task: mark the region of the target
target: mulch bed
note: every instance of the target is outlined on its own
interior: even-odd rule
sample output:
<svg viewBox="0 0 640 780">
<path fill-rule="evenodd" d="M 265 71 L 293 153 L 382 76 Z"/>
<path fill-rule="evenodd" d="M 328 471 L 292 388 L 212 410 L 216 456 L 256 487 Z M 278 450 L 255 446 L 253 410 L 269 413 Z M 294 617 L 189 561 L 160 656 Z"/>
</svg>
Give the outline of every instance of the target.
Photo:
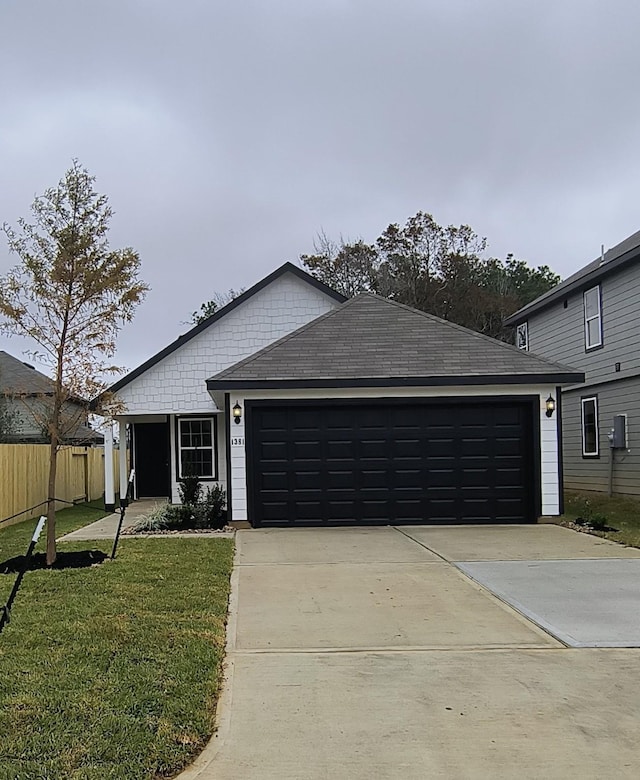
<svg viewBox="0 0 640 780">
<path fill-rule="evenodd" d="M 150 531 L 136 531 L 134 527 L 130 527 L 122 530 L 121 535 L 150 536 L 172 536 L 184 534 L 209 535 L 217 535 L 234 531 L 229 525 L 221 529 L 169 529 Z"/>
<path fill-rule="evenodd" d="M 101 563 L 109 556 L 100 550 L 83 550 L 71 552 L 58 552 L 55 563 L 51 567 L 47 566 L 45 553 L 37 553 L 32 556 L 29 565 L 29 570 L 58 569 L 74 569 L 90 567 Z M 24 570 L 26 556 L 20 555 L 0 562 L 0 574 L 16 574 Z"/>
</svg>

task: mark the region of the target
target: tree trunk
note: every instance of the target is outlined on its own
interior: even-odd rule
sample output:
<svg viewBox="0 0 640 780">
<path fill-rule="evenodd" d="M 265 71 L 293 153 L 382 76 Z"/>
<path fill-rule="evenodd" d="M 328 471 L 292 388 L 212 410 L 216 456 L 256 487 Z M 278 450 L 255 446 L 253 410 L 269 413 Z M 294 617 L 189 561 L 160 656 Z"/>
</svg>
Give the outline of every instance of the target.
<svg viewBox="0 0 640 780">
<path fill-rule="evenodd" d="M 47 566 L 52 566 L 56 559 L 57 554 L 56 549 L 55 506 L 56 481 L 57 465 L 57 437 L 53 431 L 51 435 L 49 469 L 48 493 L 47 510 L 47 529 L 46 552 Z"/>
</svg>

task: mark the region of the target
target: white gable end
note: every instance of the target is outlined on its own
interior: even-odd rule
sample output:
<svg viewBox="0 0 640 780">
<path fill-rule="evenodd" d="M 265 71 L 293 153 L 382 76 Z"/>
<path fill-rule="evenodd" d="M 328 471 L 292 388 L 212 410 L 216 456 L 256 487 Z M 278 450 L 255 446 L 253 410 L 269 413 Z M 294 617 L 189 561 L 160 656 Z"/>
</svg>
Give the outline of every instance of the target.
<svg viewBox="0 0 640 780">
<path fill-rule="evenodd" d="M 127 415 L 153 413 L 195 413 L 215 410 L 215 405 L 206 389 L 206 379 L 336 307 L 338 302 L 291 273 L 285 273 L 248 299 L 118 391 L 117 395 L 127 406 Z"/>
</svg>

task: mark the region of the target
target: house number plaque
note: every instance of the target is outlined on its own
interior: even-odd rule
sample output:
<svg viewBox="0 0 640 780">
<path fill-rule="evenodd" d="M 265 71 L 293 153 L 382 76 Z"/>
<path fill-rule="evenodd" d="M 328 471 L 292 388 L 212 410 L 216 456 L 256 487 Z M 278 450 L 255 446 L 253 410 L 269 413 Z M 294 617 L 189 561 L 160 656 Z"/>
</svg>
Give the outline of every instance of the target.
<svg viewBox="0 0 640 780">
<path fill-rule="evenodd" d="M 244 437 L 232 437 L 231 440 L 231 446 L 239 446 L 243 447 L 245 443 L 245 441 Z"/>
</svg>

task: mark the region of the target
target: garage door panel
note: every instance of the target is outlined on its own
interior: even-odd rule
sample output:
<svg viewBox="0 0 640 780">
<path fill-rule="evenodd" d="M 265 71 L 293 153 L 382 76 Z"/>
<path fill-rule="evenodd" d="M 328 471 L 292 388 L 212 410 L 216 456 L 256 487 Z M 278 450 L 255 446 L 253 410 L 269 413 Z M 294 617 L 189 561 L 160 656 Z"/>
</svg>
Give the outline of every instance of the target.
<svg viewBox="0 0 640 780">
<path fill-rule="evenodd" d="M 526 477 L 523 473 L 523 469 L 519 468 L 498 468 L 496 471 L 496 487 L 510 487 L 519 488 Z"/>
<path fill-rule="evenodd" d="M 359 474 L 360 478 L 358 484 L 361 489 L 375 489 L 387 491 L 388 490 L 387 485 L 388 475 L 385 469 L 381 469 L 363 468 Z"/>
<path fill-rule="evenodd" d="M 264 472 L 258 476 L 259 481 L 262 491 L 272 491 L 276 490 L 287 491 L 289 486 L 288 472 L 284 471 L 277 472 Z"/>
<path fill-rule="evenodd" d="M 325 442 L 325 451 L 327 459 L 351 459 L 355 457 L 355 443 L 351 437 L 342 441 L 333 439 Z"/>
<path fill-rule="evenodd" d="M 260 453 L 262 461 L 266 463 L 276 461 L 282 461 L 287 462 L 288 456 L 287 443 L 282 441 L 276 442 L 262 441 L 260 448 Z"/>
<path fill-rule="evenodd" d="M 290 425 L 292 429 L 299 433 L 306 431 L 317 432 L 320 424 L 321 417 L 317 410 L 309 409 L 297 409 L 293 408 L 291 413 L 290 420 Z"/>
<path fill-rule="evenodd" d="M 388 439 L 367 439 L 361 439 L 359 450 L 359 457 L 363 459 L 370 458 L 388 458 Z"/>
<path fill-rule="evenodd" d="M 532 413 L 529 404 L 514 402 L 495 406 L 478 401 L 455 403 L 364 403 L 360 406 L 320 401 L 311 408 L 254 406 L 251 417 L 252 519 L 260 525 L 402 522 L 522 522 L 532 518 Z"/>
<path fill-rule="evenodd" d="M 325 476 L 326 486 L 327 490 L 344 488 L 353 489 L 355 482 L 355 472 L 352 468 L 344 469 L 336 469 L 332 468 L 325 471 Z"/>
<path fill-rule="evenodd" d="M 365 498 L 363 497 L 361 501 L 362 511 L 364 515 L 372 521 L 383 521 L 387 520 L 390 514 L 390 509 L 389 502 L 384 499 L 379 499 Z"/>
<path fill-rule="evenodd" d="M 261 427 L 264 432 L 275 431 L 279 431 L 283 432 L 288 430 L 289 424 L 289 416 L 286 409 L 269 408 L 271 409 L 264 409 L 261 418 Z"/>
<path fill-rule="evenodd" d="M 323 457 L 322 445 L 321 442 L 316 440 L 317 441 L 299 441 L 293 442 L 292 447 L 291 454 L 294 461 L 305 460 L 311 460 L 322 461 Z"/>
<path fill-rule="evenodd" d="M 269 500 L 265 498 L 261 508 L 263 518 L 263 522 L 268 523 L 272 522 L 277 523 L 287 522 L 289 515 L 289 504 L 288 500 Z"/>
</svg>

